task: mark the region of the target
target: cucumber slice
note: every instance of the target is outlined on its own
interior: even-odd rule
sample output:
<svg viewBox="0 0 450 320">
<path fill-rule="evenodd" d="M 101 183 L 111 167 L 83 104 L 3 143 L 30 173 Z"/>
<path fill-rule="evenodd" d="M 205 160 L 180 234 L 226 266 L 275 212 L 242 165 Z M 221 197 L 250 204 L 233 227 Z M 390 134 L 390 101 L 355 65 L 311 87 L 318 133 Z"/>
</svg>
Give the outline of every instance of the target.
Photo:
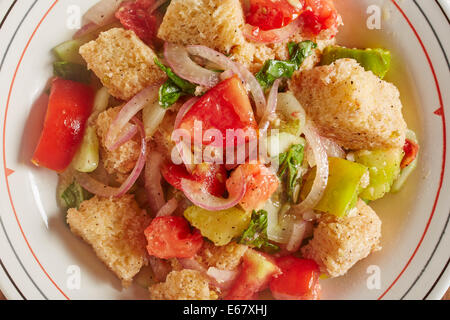
<svg viewBox="0 0 450 320">
<path fill-rule="evenodd" d="M 79 53 L 79 49 L 83 42 L 76 40 L 69 40 L 59 45 L 52 49 L 52 51 L 57 59 L 60 61 L 70 62 L 72 63 L 84 65 L 86 64 L 84 60 Z"/>
</svg>

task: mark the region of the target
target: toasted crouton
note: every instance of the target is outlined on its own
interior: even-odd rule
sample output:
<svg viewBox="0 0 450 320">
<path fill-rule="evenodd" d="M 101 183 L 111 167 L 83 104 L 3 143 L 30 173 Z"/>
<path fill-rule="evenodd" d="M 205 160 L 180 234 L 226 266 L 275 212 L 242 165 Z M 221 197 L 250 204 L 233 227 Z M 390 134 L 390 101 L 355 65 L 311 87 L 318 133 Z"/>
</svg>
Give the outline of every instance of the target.
<svg viewBox="0 0 450 320">
<path fill-rule="evenodd" d="M 370 253 L 380 250 L 381 225 L 381 221 L 374 211 L 360 199 L 357 204 L 355 215 L 339 218 L 329 214 L 323 216 L 314 232 L 313 238 L 302 250 L 304 257 L 315 260 L 321 268 L 321 271 L 332 277 L 336 277 L 344 275 L 356 262 L 367 257 Z"/>
<path fill-rule="evenodd" d="M 218 297 L 217 293 L 210 288 L 208 280 L 203 274 L 198 271 L 185 269 L 180 271 L 172 271 L 167 277 L 165 282 L 156 284 L 149 288 L 150 296 L 151 300 L 216 300 Z"/>
<path fill-rule="evenodd" d="M 407 127 L 402 114 L 402 106 L 399 96 L 399 91 L 393 84 L 383 81 L 371 72 L 366 70 L 353 59 L 341 59 L 328 66 L 321 66 L 295 74 L 290 83 L 290 88 L 303 106 L 307 114 L 317 125 L 322 135 L 333 139 L 345 148 L 353 150 L 368 149 L 382 149 L 403 147 Z"/>
<path fill-rule="evenodd" d="M 88 68 L 94 71 L 94 72 L 112 96 L 127 101 L 147 86 L 161 82 L 165 79 L 165 73 L 154 64 L 155 53 L 137 37 L 133 31 L 126 30 L 119 28 L 114 28 L 100 34 L 98 38 L 80 47 L 80 53 L 87 63 Z"/>
<path fill-rule="evenodd" d="M 117 116 L 121 109 L 121 105 L 120 107 L 111 108 L 99 114 L 96 123 L 97 134 L 100 141 L 100 149 L 104 167 L 109 174 L 116 176 L 119 182 L 123 182 L 131 171 L 132 171 L 138 159 L 140 152 L 140 145 L 139 138 L 137 135 L 132 139 L 113 151 L 108 150 L 105 145 L 106 137 L 112 122 Z"/>
<path fill-rule="evenodd" d="M 195 44 L 209 47 L 231 56 L 235 60 L 240 62 L 254 72 L 258 71 L 267 59 L 285 59 L 289 58 L 286 42 L 265 45 L 248 42 L 244 36 L 243 31 L 245 20 L 241 0 L 172 0 L 158 32 L 158 37 L 166 41 L 184 45 L 190 45 Z M 334 43 L 336 39 L 326 40 L 331 37 L 323 32 L 317 39 L 310 39 L 317 42 L 320 48 L 305 62 L 304 66 L 311 66 L 318 62 L 320 50 L 326 46 Z M 288 41 L 301 41 L 308 38 L 300 34 L 296 34 Z"/>
<path fill-rule="evenodd" d="M 128 286 L 131 282 L 134 276 L 140 271 L 141 267 L 147 264 L 146 240 L 144 234 L 144 229 L 149 225 L 150 220 L 145 211 L 141 210 L 134 199 L 132 195 L 126 195 L 120 198 L 108 199 L 104 198 L 100 198 L 96 196 L 89 200 L 82 202 L 79 209 L 68 209 L 67 221 L 72 232 L 84 239 L 87 243 L 91 245 L 99 258 L 121 279 L 124 286 Z"/>
<path fill-rule="evenodd" d="M 206 266 L 207 268 L 212 267 L 224 270 L 233 270 L 237 268 L 240 264 L 243 256 L 248 248 L 247 246 L 239 244 L 232 242 L 224 246 L 219 247 L 209 242 L 205 242 L 203 246 L 197 254 L 195 258 L 199 262 Z"/>
</svg>

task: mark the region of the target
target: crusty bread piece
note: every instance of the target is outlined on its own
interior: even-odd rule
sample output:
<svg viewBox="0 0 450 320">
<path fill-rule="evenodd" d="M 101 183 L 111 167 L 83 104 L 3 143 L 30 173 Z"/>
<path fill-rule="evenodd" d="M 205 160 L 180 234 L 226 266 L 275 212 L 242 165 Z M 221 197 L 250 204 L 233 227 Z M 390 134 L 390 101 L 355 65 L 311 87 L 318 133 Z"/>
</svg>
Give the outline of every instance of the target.
<svg viewBox="0 0 450 320">
<path fill-rule="evenodd" d="M 322 135 L 333 139 L 345 148 L 353 150 L 368 149 L 382 149 L 402 147 L 404 143 L 407 126 L 402 115 L 402 106 L 398 89 L 392 84 L 382 80 L 369 71 L 365 71 L 354 59 L 341 59 L 328 66 L 321 66 L 295 74 L 290 83 L 290 88 L 305 109 L 307 114 L 317 125 Z"/>
<path fill-rule="evenodd" d="M 166 78 L 165 73 L 154 64 L 155 53 L 137 37 L 133 31 L 125 30 L 121 28 L 114 28 L 100 34 L 98 38 L 80 47 L 80 53 L 87 63 L 89 69 L 93 70 L 104 86 L 108 88 L 110 94 L 117 98 L 127 101 L 147 86 L 161 82 Z"/>
<path fill-rule="evenodd" d="M 266 45 L 248 42 L 245 38 L 242 31 L 245 24 L 245 20 L 241 0 L 172 0 L 158 32 L 158 37 L 166 41 L 186 45 L 204 45 L 226 54 L 230 54 L 231 58 L 243 64 L 254 72 L 258 71 L 267 59 L 280 59 L 284 60 L 289 57 L 286 43 L 279 43 Z M 325 40 L 331 38 L 325 31 L 315 39 L 310 39 L 317 42 L 320 49 L 335 42 L 335 39 Z M 304 66 L 311 66 L 318 62 L 321 50 L 318 49 L 312 56 L 305 61 Z M 292 37 L 289 41 L 302 41 L 309 37 L 298 34 Z"/>
<path fill-rule="evenodd" d="M 180 271 L 172 271 L 167 277 L 165 282 L 152 285 L 149 289 L 151 300 L 215 300 L 219 297 L 216 292 L 210 288 L 208 280 L 203 274 L 198 271 L 185 269 Z"/>
<path fill-rule="evenodd" d="M 367 257 L 370 253 L 380 250 L 381 225 L 381 221 L 373 210 L 360 199 L 357 204 L 355 215 L 339 218 L 329 214 L 324 214 L 314 232 L 313 238 L 306 246 L 302 248 L 303 257 L 315 260 L 321 268 L 321 271 L 332 277 L 336 277 L 344 275 L 356 262 Z"/>
<path fill-rule="evenodd" d="M 205 242 L 204 244 L 195 257 L 196 260 L 206 266 L 206 268 L 213 267 L 223 270 L 233 270 L 237 268 L 240 264 L 244 255 L 248 248 L 247 246 L 239 244 L 232 242 L 224 246 L 219 247 L 209 242 Z"/>
<path fill-rule="evenodd" d="M 144 234 L 144 229 L 150 224 L 150 219 L 144 210 L 140 209 L 132 195 L 126 195 L 122 197 L 111 199 L 101 198 L 96 196 L 89 200 L 82 202 L 79 209 L 68 209 L 67 221 L 72 232 L 84 239 L 87 243 L 91 245 L 99 258 L 121 279 L 124 286 L 128 286 L 131 282 L 134 276 L 140 271 L 141 267 L 147 264 L 146 240 Z"/>
<path fill-rule="evenodd" d="M 137 135 L 127 142 L 118 148 L 112 151 L 108 150 L 105 145 L 106 137 L 112 122 L 116 118 L 122 107 L 121 105 L 117 107 L 108 109 L 105 111 L 99 114 L 96 123 L 96 129 L 100 142 L 100 149 L 103 165 L 107 172 L 112 175 L 115 175 L 118 182 L 123 182 L 133 169 L 136 163 L 140 153 L 140 144 L 138 135 Z"/>
</svg>

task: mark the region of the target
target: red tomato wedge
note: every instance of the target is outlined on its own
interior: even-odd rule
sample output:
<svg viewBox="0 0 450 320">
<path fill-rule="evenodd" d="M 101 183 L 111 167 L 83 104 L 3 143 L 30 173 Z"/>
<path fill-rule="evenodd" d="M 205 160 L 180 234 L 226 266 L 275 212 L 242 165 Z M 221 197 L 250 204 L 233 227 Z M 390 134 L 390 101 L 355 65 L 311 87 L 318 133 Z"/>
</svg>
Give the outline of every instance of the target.
<svg viewBox="0 0 450 320">
<path fill-rule="evenodd" d="M 183 217 L 173 216 L 166 216 L 153 219 L 151 223 L 144 232 L 146 238 L 148 243 L 147 248 L 148 254 L 162 259 L 179 258 L 192 258 L 203 245 L 203 239 L 199 231 L 196 230 L 192 233 L 188 222 Z"/>
<path fill-rule="evenodd" d="M 298 6 L 293 6 L 286 0 L 249 0 L 250 2 L 246 16 L 247 23 L 264 31 L 274 30 L 284 28 L 298 18 L 300 19 L 302 27 L 307 31 L 317 36 L 321 31 L 336 28 L 339 22 L 339 16 L 334 5 L 333 0 L 298 0 Z M 262 31 L 261 38 L 266 37 Z"/>
<path fill-rule="evenodd" d="M 170 163 L 163 164 L 161 171 L 163 176 L 166 181 L 175 188 L 182 191 L 181 182 L 182 179 L 187 179 L 201 183 L 206 186 L 206 188 L 210 194 L 218 197 L 222 197 L 225 191 L 225 184 L 227 177 L 227 173 L 224 165 L 205 163 L 197 165 L 191 175 L 187 171 L 185 165 L 177 165 Z"/>
<path fill-rule="evenodd" d="M 315 261 L 312 260 L 300 259 L 293 256 L 285 256 L 276 260 L 277 265 L 283 273 L 276 278 L 272 279 L 269 285 L 271 291 L 274 297 L 279 300 L 318 300 L 320 295 L 321 288 L 319 283 L 320 271 L 318 266 Z"/>
<path fill-rule="evenodd" d="M 275 192 L 278 187 L 279 183 L 278 177 L 262 164 L 243 164 L 233 171 L 229 179 L 227 180 L 226 185 L 228 191 L 230 195 L 234 195 L 240 191 L 236 189 L 235 186 L 239 186 L 242 179 L 246 180 L 247 184 L 247 190 L 243 198 L 240 202 L 240 204 L 244 210 L 249 211 L 257 209 L 270 198 L 271 195 Z"/>
<path fill-rule="evenodd" d="M 122 25 L 127 29 L 134 31 L 139 38 L 147 44 L 151 44 L 155 38 L 160 22 L 155 15 L 151 15 L 148 11 L 151 6 L 155 3 L 155 0 L 139 0 L 135 1 L 125 1 L 120 7 L 115 15 Z"/>
<path fill-rule="evenodd" d="M 305 7 L 305 12 L 301 14 L 301 18 L 304 24 L 304 28 L 316 35 L 322 31 L 338 27 L 339 21 L 339 16 L 335 8 L 333 0 L 306 0 Z"/>
<path fill-rule="evenodd" d="M 246 14 L 246 20 L 248 24 L 258 27 L 262 30 L 269 30 L 278 29 L 286 26 L 299 17 L 303 11 L 305 0 L 299 0 L 299 7 L 295 7 L 290 4 L 288 0 L 249 0 L 249 8 Z"/>
<path fill-rule="evenodd" d="M 419 150 L 419 145 L 413 141 L 409 139 L 405 139 L 405 146 L 404 144 L 403 150 L 405 154 L 401 163 L 401 168 L 403 169 L 405 168 L 413 162 L 416 158 L 418 154 Z"/>
<path fill-rule="evenodd" d="M 243 257 L 242 269 L 225 298 L 225 300 L 251 300 L 256 299 L 259 292 L 267 288 L 267 286 L 270 280 L 281 273 L 274 260 L 269 256 L 251 249 L 248 249 Z"/>
<path fill-rule="evenodd" d="M 94 93 L 93 89 L 86 85 L 78 82 L 56 78 L 52 83 L 48 106 L 43 129 L 38 145 L 33 156 L 32 161 L 35 165 L 44 167 L 58 172 L 62 172 L 68 167 L 81 143 L 84 135 L 86 122 L 92 112 L 94 97 Z"/>
<path fill-rule="evenodd" d="M 194 132 L 195 125 L 200 125 L 204 134 L 210 129 L 215 130 L 221 135 L 222 141 L 216 141 L 215 138 L 210 141 L 206 141 L 201 137 L 203 144 L 221 147 L 236 145 L 236 139 L 226 139 L 227 130 L 232 129 L 234 134 L 247 140 L 256 138 L 257 134 L 257 125 L 250 102 L 249 98 L 245 89 L 239 78 L 236 75 L 218 84 L 218 85 L 210 90 L 197 101 L 184 116 L 179 127 L 186 130 L 190 133 L 191 137 L 195 137 Z"/>
</svg>

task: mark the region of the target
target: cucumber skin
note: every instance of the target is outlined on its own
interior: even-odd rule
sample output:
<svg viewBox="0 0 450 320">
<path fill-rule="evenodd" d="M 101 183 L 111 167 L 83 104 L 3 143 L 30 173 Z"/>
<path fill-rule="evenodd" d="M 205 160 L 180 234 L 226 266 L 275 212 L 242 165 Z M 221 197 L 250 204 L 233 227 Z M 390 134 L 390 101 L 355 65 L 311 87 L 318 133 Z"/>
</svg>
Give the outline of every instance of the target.
<svg viewBox="0 0 450 320">
<path fill-rule="evenodd" d="M 84 60 L 79 53 L 79 49 L 83 42 L 76 40 L 70 40 L 60 44 L 51 50 L 59 62 L 60 61 L 69 62 L 84 65 L 86 64 Z"/>
</svg>

